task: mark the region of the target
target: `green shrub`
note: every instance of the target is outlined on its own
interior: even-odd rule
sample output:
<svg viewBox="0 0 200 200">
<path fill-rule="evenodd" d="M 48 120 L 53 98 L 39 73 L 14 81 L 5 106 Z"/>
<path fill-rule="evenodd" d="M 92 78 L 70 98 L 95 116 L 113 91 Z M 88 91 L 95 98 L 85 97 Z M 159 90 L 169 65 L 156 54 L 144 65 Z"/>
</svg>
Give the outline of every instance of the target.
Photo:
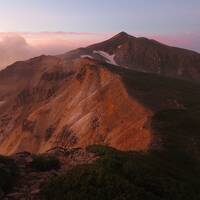
<svg viewBox="0 0 200 200">
<path fill-rule="evenodd" d="M 64 175 L 50 179 L 42 189 L 41 195 L 47 200 L 56 200 L 60 199 L 65 200 L 80 200 L 84 199 L 91 200 L 149 200 L 194 200 L 198 199 L 199 193 L 198 189 L 200 182 L 199 180 L 200 174 L 194 174 L 176 166 L 176 163 L 174 163 L 169 160 L 165 160 L 164 153 L 150 152 L 146 153 L 126 152 L 121 152 L 104 146 L 102 147 L 98 146 L 97 150 L 105 154 L 92 164 L 79 166 L 67 172 Z M 96 149 L 93 145 L 92 150 Z"/>
<path fill-rule="evenodd" d="M 59 170 L 58 169 L 60 168 L 60 162 L 56 157 L 52 156 L 39 155 L 35 155 L 34 157 L 33 155 L 33 160 L 31 164 L 31 165 L 35 170 L 40 171 Z"/>
<path fill-rule="evenodd" d="M 107 154 L 113 154 L 117 152 L 114 148 L 106 146 L 100 145 L 90 145 L 92 146 L 88 146 L 86 149 L 87 151 L 95 154 L 99 156 L 103 156 Z"/>
<path fill-rule="evenodd" d="M 153 194 L 146 195 L 144 190 L 136 186 L 132 185 L 125 179 L 116 174 L 110 174 L 104 170 L 96 169 L 90 166 L 82 166 L 72 170 L 61 177 L 51 179 L 47 185 L 42 189 L 42 194 L 46 199 L 51 200 L 56 200 L 60 199 L 65 200 L 71 199 L 72 200 L 81 200 L 85 199 L 90 200 L 110 200 L 115 199 L 115 200 L 119 199 L 120 200 L 124 199 L 128 200 L 137 199 L 137 197 L 142 197 L 146 199 L 151 196 L 153 196 Z"/>
<path fill-rule="evenodd" d="M 10 159 L 6 157 L 2 156 L 0 156 L 0 196 L 4 193 L 8 192 L 11 188 L 15 179 L 15 178 L 17 174 L 17 169 L 16 165 L 13 160 Z"/>
</svg>

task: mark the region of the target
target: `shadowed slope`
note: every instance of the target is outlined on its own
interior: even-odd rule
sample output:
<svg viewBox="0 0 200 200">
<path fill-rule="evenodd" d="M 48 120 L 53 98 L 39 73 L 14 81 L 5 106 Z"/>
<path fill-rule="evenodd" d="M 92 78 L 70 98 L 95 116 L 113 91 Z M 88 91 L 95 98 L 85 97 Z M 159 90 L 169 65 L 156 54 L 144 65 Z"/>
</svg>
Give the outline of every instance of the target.
<svg viewBox="0 0 200 200">
<path fill-rule="evenodd" d="M 129 35 L 123 32 L 106 41 L 96 44 L 90 46 L 86 48 L 81 48 L 59 56 L 65 60 L 77 58 L 82 57 L 90 57 L 95 59 L 113 64 L 122 66 L 126 68 L 147 72 L 169 76 L 179 78 L 200 81 L 200 54 L 192 51 L 179 48 L 171 47 L 160 43 L 156 41 L 145 38 L 137 38 Z"/>
</svg>

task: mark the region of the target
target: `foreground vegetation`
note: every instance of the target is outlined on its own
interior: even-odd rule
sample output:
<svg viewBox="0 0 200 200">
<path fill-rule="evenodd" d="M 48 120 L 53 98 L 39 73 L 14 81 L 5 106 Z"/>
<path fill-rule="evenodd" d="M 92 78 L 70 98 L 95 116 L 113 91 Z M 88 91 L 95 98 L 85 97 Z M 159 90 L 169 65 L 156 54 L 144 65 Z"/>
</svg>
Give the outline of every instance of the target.
<svg viewBox="0 0 200 200">
<path fill-rule="evenodd" d="M 164 152 L 160 153 L 156 152 L 143 153 L 129 152 L 121 152 L 109 147 L 99 146 L 92 146 L 87 149 L 102 156 L 102 157 L 92 164 L 79 166 L 65 173 L 66 174 L 52 179 L 42 188 L 42 194 L 45 199 L 52 200 L 64 199 L 77 200 L 81 200 L 85 199 L 90 200 L 147 200 L 172 200 L 195 200 L 200 198 L 200 194 L 198 189 L 200 182 L 199 180 L 200 174 L 193 171 L 192 163 L 190 163 L 186 160 L 182 159 L 175 160 L 172 158 L 166 156 L 163 160 Z"/>
<path fill-rule="evenodd" d="M 49 155 L 50 156 L 38 155 L 34 155 L 33 158 L 33 160 L 31 164 L 31 167 L 37 171 L 43 171 L 58 170 L 60 167 L 60 163 L 59 158 L 58 160 L 55 156 Z"/>
<path fill-rule="evenodd" d="M 2 195 L 10 190 L 14 182 L 16 176 L 17 170 L 15 163 L 10 159 L 6 157 L 2 156 L 0 156 L 0 197 L 1 199 Z"/>
</svg>

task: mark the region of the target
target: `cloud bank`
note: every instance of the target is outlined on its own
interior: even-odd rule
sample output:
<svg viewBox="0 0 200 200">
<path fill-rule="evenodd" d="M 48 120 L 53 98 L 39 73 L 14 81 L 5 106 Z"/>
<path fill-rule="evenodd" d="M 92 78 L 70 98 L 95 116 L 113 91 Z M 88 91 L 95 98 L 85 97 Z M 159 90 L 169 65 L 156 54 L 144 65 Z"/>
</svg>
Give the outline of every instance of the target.
<svg viewBox="0 0 200 200">
<path fill-rule="evenodd" d="M 47 55 L 54 55 L 61 54 L 73 49 L 86 46 L 104 40 L 107 36 L 107 34 L 82 33 L 77 33 L 55 32 L 43 32 L 41 33 L 0 33 L 0 70 L 13 63 L 16 61 L 29 59 L 30 58 L 44 54 Z"/>
<path fill-rule="evenodd" d="M 29 59 L 29 58 L 37 56 L 44 54 L 49 55 L 55 55 L 67 52 L 67 51 L 81 47 L 84 47 L 91 44 L 105 40 L 116 34 L 117 33 L 85 33 L 63 32 L 56 32 L 26 33 L 12 33 L 0 32 L 0 70 L 11 64 L 16 61 Z M 154 39 L 166 44 L 174 46 L 177 46 L 198 51 L 200 52 L 200 33 L 182 33 L 171 35 L 159 35 L 155 34 L 135 33 L 129 33 L 138 37 L 142 36 Z"/>
<path fill-rule="evenodd" d="M 12 63 L 17 60 L 23 60 L 32 56 L 36 54 L 35 49 L 30 46 L 23 37 L 20 36 L 15 34 L 9 34 L 0 38 L 0 69 Z"/>
</svg>

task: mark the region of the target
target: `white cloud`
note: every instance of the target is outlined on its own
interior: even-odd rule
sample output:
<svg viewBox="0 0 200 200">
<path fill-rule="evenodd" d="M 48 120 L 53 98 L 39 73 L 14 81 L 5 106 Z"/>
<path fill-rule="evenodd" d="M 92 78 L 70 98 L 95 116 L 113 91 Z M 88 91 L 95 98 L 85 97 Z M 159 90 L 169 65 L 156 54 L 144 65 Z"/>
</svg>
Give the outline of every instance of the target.
<svg viewBox="0 0 200 200">
<path fill-rule="evenodd" d="M 16 61 L 29 59 L 29 58 L 43 54 L 50 55 L 55 55 L 60 54 L 79 47 L 83 47 L 93 43 L 98 42 L 110 37 L 110 35 L 103 34 L 87 33 L 78 33 L 56 32 L 52 32 L 30 33 L 8 33 L 0 32 L 0 69 L 2 69 Z"/>
<path fill-rule="evenodd" d="M 36 55 L 36 49 L 32 47 L 28 44 L 24 38 L 19 35 L 15 34 L 9 34 L 0 38 L 0 68 L 2 68 L 12 63 L 17 60 L 23 60 L 31 57 L 34 55 Z"/>
</svg>

